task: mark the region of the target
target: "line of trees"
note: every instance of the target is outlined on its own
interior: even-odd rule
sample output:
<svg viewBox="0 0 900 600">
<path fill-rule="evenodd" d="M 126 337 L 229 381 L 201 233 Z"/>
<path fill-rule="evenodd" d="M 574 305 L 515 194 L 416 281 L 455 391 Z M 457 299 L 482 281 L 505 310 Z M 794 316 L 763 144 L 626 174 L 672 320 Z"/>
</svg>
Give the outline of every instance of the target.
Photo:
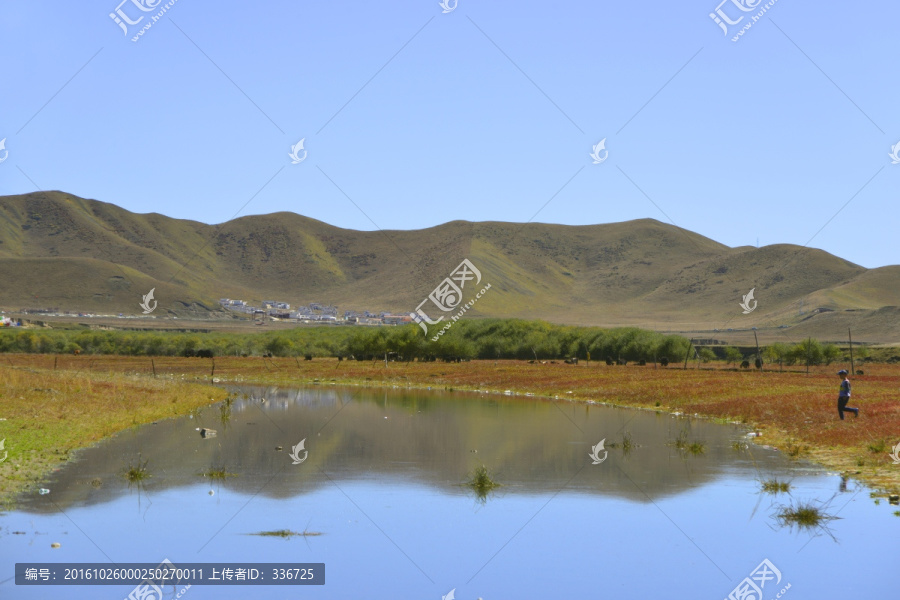
<svg viewBox="0 0 900 600">
<path fill-rule="evenodd" d="M 392 327 L 301 327 L 289 330 L 245 334 L 223 333 L 191 333 L 152 331 L 129 331 L 0 329 L 0 352 L 112 354 L 139 356 L 222 356 L 341 357 L 362 360 L 383 359 L 386 355 L 395 360 L 447 360 L 492 359 L 556 360 L 574 358 L 621 362 L 681 362 L 687 357 L 704 361 L 722 360 L 729 364 L 755 360 L 755 349 L 746 355 L 734 347 L 701 347 L 691 350 L 688 338 L 676 335 L 665 335 L 637 328 L 605 328 L 555 325 L 546 322 L 510 319 L 458 320 L 438 341 L 433 341 L 416 325 Z M 762 350 L 763 362 L 773 364 L 828 364 L 843 357 L 843 351 L 835 345 L 805 340 L 796 344 L 773 343 Z M 867 351 L 862 347 L 855 350 L 856 357 L 864 359 Z"/>
<path fill-rule="evenodd" d="M 668 336 L 635 328 L 609 329 L 555 325 L 540 321 L 488 319 L 458 321 L 437 341 L 431 341 L 417 325 L 393 327 L 318 327 L 249 334 L 164 332 L 158 331 L 133 332 L 86 330 L 0 330 L 0 352 L 112 354 L 143 356 L 195 356 L 202 350 L 217 356 L 337 356 L 367 360 L 382 358 L 387 354 L 395 360 L 517 359 L 550 360 L 576 357 L 583 360 L 589 355 L 596 360 L 652 361 L 666 357 L 674 361 L 687 353 L 689 340 L 680 336 Z"/>
<path fill-rule="evenodd" d="M 808 361 L 810 365 L 829 365 L 836 361 L 845 359 L 845 351 L 835 344 L 831 343 L 823 343 L 814 339 L 807 339 L 795 344 L 776 342 L 761 349 L 760 354 L 764 363 L 792 366 L 797 365 L 805 365 Z M 755 349 L 745 353 L 733 346 L 728 346 L 723 348 L 717 348 L 718 352 L 708 347 L 701 347 L 698 352 L 702 361 L 707 362 L 715 360 L 722 360 L 728 364 L 738 364 L 746 360 L 753 363 L 756 358 L 756 353 Z M 863 360 L 869 356 L 868 350 L 861 346 L 854 349 L 855 358 Z"/>
</svg>

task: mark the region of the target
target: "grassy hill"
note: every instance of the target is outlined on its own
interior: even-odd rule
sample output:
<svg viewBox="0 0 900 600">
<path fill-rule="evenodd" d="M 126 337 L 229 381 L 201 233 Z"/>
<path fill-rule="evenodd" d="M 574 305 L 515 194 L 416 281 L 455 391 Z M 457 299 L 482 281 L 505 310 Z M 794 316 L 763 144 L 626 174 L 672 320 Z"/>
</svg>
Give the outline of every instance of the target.
<svg viewBox="0 0 900 600">
<path fill-rule="evenodd" d="M 9 310 L 31 307 L 57 307 L 62 310 L 139 314 L 140 296 L 155 287 L 159 316 L 227 317 L 217 307 L 219 297 L 239 298 L 256 303 L 264 299 L 285 300 L 295 305 L 316 301 L 337 304 L 340 308 L 410 312 L 465 258 L 469 258 L 493 287 L 468 314 L 472 316 L 540 318 L 555 322 L 604 325 L 640 324 L 671 329 L 697 327 L 736 328 L 790 326 L 811 327 L 811 322 L 843 326 L 860 321 L 878 335 L 900 339 L 900 327 L 886 307 L 899 305 L 900 265 L 869 270 L 822 251 L 787 244 L 732 248 L 686 230 L 651 219 L 591 226 L 456 221 L 423 230 L 366 232 L 342 229 L 292 213 L 244 217 L 217 225 L 130 212 L 115 205 L 56 192 L 0 197 L 0 307 Z M 754 287 L 758 308 L 745 316 L 738 303 Z"/>
</svg>

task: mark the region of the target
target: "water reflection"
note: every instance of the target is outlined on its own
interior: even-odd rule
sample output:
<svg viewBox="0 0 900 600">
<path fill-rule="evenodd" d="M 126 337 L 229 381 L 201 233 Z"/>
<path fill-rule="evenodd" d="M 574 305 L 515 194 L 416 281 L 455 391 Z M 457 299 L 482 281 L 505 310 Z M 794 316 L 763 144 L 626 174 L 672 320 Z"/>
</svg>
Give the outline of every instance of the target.
<svg viewBox="0 0 900 600">
<path fill-rule="evenodd" d="M 143 561 L 196 556 L 205 561 L 307 561 L 328 563 L 329 586 L 310 592 L 322 598 L 377 597 L 439 597 L 455 586 L 460 598 L 613 597 L 649 598 L 658 596 L 725 597 L 748 569 L 767 556 L 787 575 L 803 598 L 854 594 L 859 597 L 890 597 L 891 545 L 900 533 L 900 521 L 869 502 L 852 502 L 855 496 L 841 495 L 835 511 L 825 506 L 824 515 L 842 517 L 794 535 L 776 519 L 781 507 L 801 508 L 801 500 L 825 498 L 849 485 L 804 462 L 789 460 L 774 450 L 747 444 L 740 428 L 653 412 L 495 395 L 336 388 L 323 386 L 305 390 L 258 387 L 235 388 L 233 400 L 185 416 L 128 431 L 83 452 L 46 482 L 50 495 L 25 495 L 18 509 L 0 520 L 0 555 L 11 570 L 14 562 L 63 560 Z M 825 580 L 823 573 L 840 574 L 847 556 L 865 556 L 870 571 L 882 574 L 871 579 Z M 247 598 L 245 589 L 197 586 L 191 597 Z M 131 590 L 69 588 L 66 598 L 126 597 Z M 17 588 L 0 580 L 0 597 L 44 598 L 44 590 Z M 131 486 L 123 473 L 143 463 L 150 475 Z M 479 466 L 485 466 L 484 485 L 469 487 Z M 290 456 L 301 440 L 305 440 L 301 463 Z M 647 555 L 661 556 L 647 577 Z M 218 435 L 201 437 L 199 428 L 218 429 Z M 261 588 L 252 597 L 281 597 Z M 841 546 L 825 539 L 833 527 Z M 765 499 L 769 509 L 753 515 Z"/>
<path fill-rule="evenodd" d="M 500 473 L 511 493 L 536 493 L 565 486 L 580 493 L 622 496 L 640 502 L 679 493 L 701 485 L 747 461 L 730 450 L 738 429 L 652 412 L 475 394 L 456 394 L 442 397 L 426 392 L 392 390 L 290 389 L 271 387 L 242 387 L 227 401 L 194 413 L 191 418 L 172 419 L 124 433 L 79 455 L 78 464 L 62 469 L 51 482 L 58 505 L 105 503 L 127 492 L 127 482 L 112 475 L 119 470 L 122 456 L 144 456 L 153 474 L 141 483 L 149 493 L 198 483 L 198 475 L 219 469 L 239 475 L 216 482 L 221 487 L 247 493 L 257 493 L 260 479 L 277 477 L 259 493 L 277 498 L 308 494 L 328 484 L 327 474 L 349 479 L 373 479 L 385 476 L 409 478 L 455 494 L 477 465 L 488 465 L 493 473 Z M 614 439 L 608 461 L 591 465 L 590 448 L 602 438 Z M 283 448 L 292 448 L 304 439 L 309 459 L 296 466 Z M 24 501 L 21 508 L 41 512 L 54 509 L 33 496 Z M 214 437 L 201 437 L 196 431 L 213 425 L 220 428 Z M 83 483 L 98 476 L 109 484 L 97 489 Z"/>
</svg>

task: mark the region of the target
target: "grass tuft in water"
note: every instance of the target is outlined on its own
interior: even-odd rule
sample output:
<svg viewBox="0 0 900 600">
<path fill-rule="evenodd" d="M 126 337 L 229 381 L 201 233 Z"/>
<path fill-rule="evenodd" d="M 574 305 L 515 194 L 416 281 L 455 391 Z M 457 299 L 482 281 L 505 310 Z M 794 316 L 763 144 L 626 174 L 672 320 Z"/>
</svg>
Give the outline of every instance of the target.
<svg viewBox="0 0 900 600">
<path fill-rule="evenodd" d="M 211 468 L 206 471 L 200 474 L 200 476 L 216 480 L 223 480 L 229 477 L 237 477 L 237 474 L 228 472 L 223 468 Z"/>
<path fill-rule="evenodd" d="M 776 495 L 779 493 L 788 493 L 791 488 L 791 483 L 784 481 L 780 481 L 776 478 L 773 479 L 762 481 L 761 486 L 762 491 L 766 493 Z"/>
<path fill-rule="evenodd" d="M 151 476 L 147 468 L 150 460 L 142 460 L 141 455 L 139 454 L 136 462 L 130 462 L 124 476 L 129 483 L 138 483 L 150 477 Z"/>
<path fill-rule="evenodd" d="M 467 486 L 474 490 L 479 500 L 484 502 L 489 494 L 496 488 L 501 485 L 493 479 L 486 466 L 482 465 L 475 468 L 470 478 L 466 483 Z"/>
<path fill-rule="evenodd" d="M 284 539 L 288 539 L 292 537 L 307 537 L 324 535 L 320 532 L 313 532 L 306 530 L 302 532 L 295 532 L 288 529 L 281 529 L 283 530 L 266 531 L 254 533 L 249 535 L 272 537 L 279 537 Z"/>
<path fill-rule="evenodd" d="M 823 527 L 833 520 L 838 518 L 828 514 L 819 506 L 812 502 L 800 501 L 796 505 L 782 506 L 776 514 L 776 517 L 781 524 L 793 527 L 795 525 L 802 529 L 817 529 Z"/>
<path fill-rule="evenodd" d="M 683 429 L 679 434 L 673 443 L 674 447 L 679 450 L 685 452 L 689 452 L 692 454 L 701 454 L 705 452 L 706 446 L 705 441 L 696 440 L 692 441 L 688 439 L 688 433 L 687 429 Z"/>
<path fill-rule="evenodd" d="M 623 435 L 622 445 L 623 451 L 627 452 L 632 449 L 636 447 L 636 446 L 630 433 L 631 432 L 625 431 Z"/>
</svg>

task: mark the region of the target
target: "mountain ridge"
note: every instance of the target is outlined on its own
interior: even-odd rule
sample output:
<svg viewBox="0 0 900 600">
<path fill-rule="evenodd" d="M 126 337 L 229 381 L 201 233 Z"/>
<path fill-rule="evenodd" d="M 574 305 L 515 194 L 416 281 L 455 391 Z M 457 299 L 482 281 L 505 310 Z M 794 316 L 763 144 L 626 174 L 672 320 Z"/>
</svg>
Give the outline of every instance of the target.
<svg viewBox="0 0 900 600">
<path fill-rule="evenodd" d="M 213 225 L 151 213 L 134 213 L 110 203 L 81 198 L 60 191 L 0 197 L 0 306 L 9 311 L 27 307 L 56 307 L 61 310 L 139 314 L 139 297 L 154 287 L 161 314 L 224 317 L 216 302 L 223 296 L 257 303 L 264 299 L 284 300 L 294 305 L 315 301 L 336 304 L 339 308 L 409 313 L 466 257 L 493 287 L 466 315 L 533 318 L 571 324 L 620 325 L 661 322 L 708 323 L 712 326 L 757 326 L 800 323 L 802 310 L 873 311 L 899 304 L 900 265 L 867 269 L 821 250 L 787 244 L 731 247 L 690 231 L 649 218 L 618 223 L 575 226 L 541 223 L 474 222 L 457 220 L 420 230 L 349 231 L 290 211 L 241 217 Z M 753 287 L 759 307 L 745 316 L 738 303 Z"/>
</svg>

